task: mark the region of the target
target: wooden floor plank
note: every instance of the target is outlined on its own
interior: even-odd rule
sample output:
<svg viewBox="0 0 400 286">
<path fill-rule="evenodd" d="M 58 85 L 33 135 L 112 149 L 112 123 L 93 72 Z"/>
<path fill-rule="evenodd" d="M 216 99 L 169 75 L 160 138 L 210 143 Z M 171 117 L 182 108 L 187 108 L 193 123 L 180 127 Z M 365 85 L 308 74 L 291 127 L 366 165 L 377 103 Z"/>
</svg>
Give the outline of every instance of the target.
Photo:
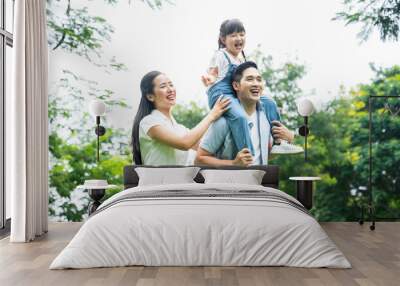
<svg viewBox="0 0 400 286">
<path fill-rule="evenodd" d="M 352 264 L 353 269 L 318 269 L 279 267 L 145 267 L 141 266 L 127 267 L 50 271 L 48 267 L 52 261 L 67 244 L 80 228 L 81 223 L 51 223 L 49 233 L 31 243 L 9 243 L 8 238 L 0 240 L 0 286 L 36 285 L 65 286 L 82 285 L 86 286 L 95 285 L 177 286 L 185 285 L 204 286 L 228 285 L 233 286 L 299 285 L 310 286 L 330 285 L 367 286 L 399 286 L 400 260 L 400 223 L 396 222 L 378 223 L 375 231 L 370 231 L 367 225 L 360 226 L 356 223 L 320 223 L 329 236 L 343 252 Z"/>
</svg>

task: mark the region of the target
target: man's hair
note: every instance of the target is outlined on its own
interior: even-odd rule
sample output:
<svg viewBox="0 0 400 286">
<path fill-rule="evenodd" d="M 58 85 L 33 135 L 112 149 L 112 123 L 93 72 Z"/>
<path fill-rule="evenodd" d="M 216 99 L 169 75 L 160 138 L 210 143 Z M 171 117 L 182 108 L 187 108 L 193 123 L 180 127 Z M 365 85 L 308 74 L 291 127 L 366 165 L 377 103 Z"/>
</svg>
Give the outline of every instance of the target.
<svg viewBox="0 0 400 286">
<path fill-rule="evenodd" d="M 243 76 L 244 71 L 249 68 L 254 68 L 258 69 L 258 67 L 256 63 L 251 61 L 247 61 L 243 63 L 239 65 L 238 65 L 234 72 L 232 76 L 232 83 L 235 82 L 240 82 Z"/>
</svg>

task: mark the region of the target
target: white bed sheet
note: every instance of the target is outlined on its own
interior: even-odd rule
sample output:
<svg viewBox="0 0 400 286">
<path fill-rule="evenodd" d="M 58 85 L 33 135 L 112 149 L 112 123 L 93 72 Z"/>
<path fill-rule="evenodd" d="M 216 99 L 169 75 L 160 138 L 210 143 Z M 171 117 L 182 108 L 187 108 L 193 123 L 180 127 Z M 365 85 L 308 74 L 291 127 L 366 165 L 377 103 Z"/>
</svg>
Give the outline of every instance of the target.
<svg viewBox="0 0 400 286">
<path fill-rule="evenodd" d="M 278 266 L 350 268 L 350 264 L 343 254 L 331 240 L 313 217 L 289 205 L 260 199 L 232 198 L 163 198 L 126 201 L 113 205 L 88 219 L 72 240 L 51 264 L 50 269 L 104 267 L 136 265 L 155 266 Z M 294 198 L 278 190 L 255 185 L 209 184 L 192 184 L 135 187 L 117 194 L 102 204 L 100 209 L 121 197 L 133 192 L 173 190 L 204 190 L 208 188 L 220 190 L 261 190 L 274 194 L 278 194 L 296 202 Z"/>
</svg>

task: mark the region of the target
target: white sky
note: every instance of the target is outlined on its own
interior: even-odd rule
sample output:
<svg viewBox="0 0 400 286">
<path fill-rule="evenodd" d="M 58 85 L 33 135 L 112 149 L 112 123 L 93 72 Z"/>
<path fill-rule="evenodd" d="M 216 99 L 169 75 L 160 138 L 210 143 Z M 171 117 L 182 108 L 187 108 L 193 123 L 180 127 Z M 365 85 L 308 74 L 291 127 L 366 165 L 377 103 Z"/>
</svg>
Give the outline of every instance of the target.
<svg viewBox="0 0 400 286">
<path fill-rule="evenodd" d="M 300 84 L 307 96 L 314 92 L 312 99 L 318 103 L 325 102 L 337 95 L 340 85 L 350 88 L 360 83 L 368 82 L 373 75 L 369 67 L 370 61 L 385 67 L 400 63 L 399 43 L 382 43 L 376 35 L 362 45 L 356 35 L 360 27 L 352 26 L 345 27 L 342 21 L 330 21 L 342 7 L 341 1 L 301 0 L 281 0 L 277 1 L 267 0 L 173 0 L 175 5 L 166 4 L 162 10 L 151 10 L 148 6 L 137 0 L 130 1 L 122 0 L 115 6 L 108 5 L 101 1 L 77 1 L 72 1 L 73 7 L 89 4 L 89 10 L 92 14 L 104 17 L 115 29 L 111 43 L 105 46 L 105 56 L 110 57 L 115 55 L 118 61 L 127 64 L 129 71 L 110 74 L 105 74 L 80 58 L 66 55 L 62 52 L 51 53 L 50 64 L 50 80 L 57 79 L 61 68 L 69 68 L 84 76 L 101 83 L 101 87 L 113 90 L 117 97 L 126 98 L 132 109 L 125 112 L 114 110 L 108 114 L 109 123 L 121 127 L 130 128 L 140 97 L 139 83 L 142 76 L 147 72 L 154 69 L 162 71 L 169 75 L 177 88 L 177 98 L 180 103 L 193 100 L 206 106 L 205 90 L 200 81 L 200 76 L 204 73 L 217 44 L 219 26 L 224 19 L 239 18 L 244 23 L 247 33 L 247 42 L 245 50 L 248 54 L 260 44 L 262 52 L 267 55 L 272 55 L 276 65 L 291 59 L 306 65 L 307 74 Z"/>
</svg>

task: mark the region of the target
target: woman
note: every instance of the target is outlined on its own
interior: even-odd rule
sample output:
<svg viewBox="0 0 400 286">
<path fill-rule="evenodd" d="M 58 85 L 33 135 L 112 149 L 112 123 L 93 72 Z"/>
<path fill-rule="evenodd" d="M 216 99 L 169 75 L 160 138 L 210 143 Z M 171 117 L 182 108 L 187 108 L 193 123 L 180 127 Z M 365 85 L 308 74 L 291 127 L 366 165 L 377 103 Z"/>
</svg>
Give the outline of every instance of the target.
<svg viewBox="0 0 400 286">
<path fill-rule="evenodd" d="M 132 131 L 132 140 L 134 161 L 136 165 L 188 165 L 193 164 L 194 156 L 189 156 L 189 150 L 196 150 L 200 139 L 207 130 L 211 123 L 217 119 L 228 109 L 229 99 L 225 99 L 219 98 L 213 109 L 210 112 L 200 123 L 191 130 L 176 122 L 172 115 L 172 109 L 176 102 L 176 91 L 170 79 L 164 74 L 158 71 L 153 71 L 148 73 L 142 78 L 140 86 L 142 95 L 138 110 L 134 120 Z"/>
</svg>

